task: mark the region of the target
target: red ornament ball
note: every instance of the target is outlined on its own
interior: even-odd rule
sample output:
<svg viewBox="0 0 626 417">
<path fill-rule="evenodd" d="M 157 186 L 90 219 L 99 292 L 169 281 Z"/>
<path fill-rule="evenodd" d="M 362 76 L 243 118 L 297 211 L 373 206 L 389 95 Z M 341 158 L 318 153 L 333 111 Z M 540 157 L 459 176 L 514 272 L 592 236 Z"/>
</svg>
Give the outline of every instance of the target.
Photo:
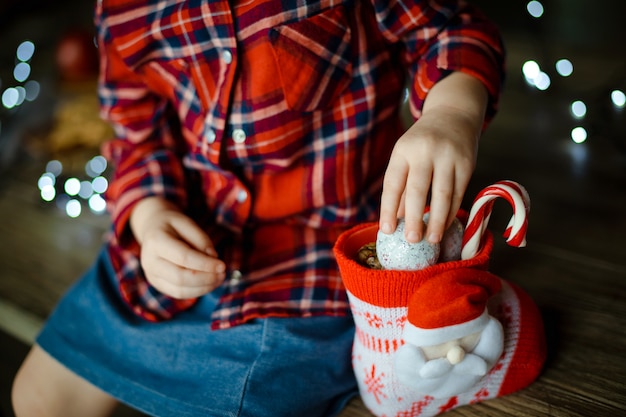
<svg viewBox="0 0 626 417">
<path fill-rule="evenodd" d="M 98 71 L 98 52 L 94 40 L 94 35 L 86 30 L 75 29 L 67 32 L 62 35 L 57 45 L 56 52 L 56 62 L 59 73 L 62 79 L 69 81 L 83 81 L 96 76 Z"/>
</svg>

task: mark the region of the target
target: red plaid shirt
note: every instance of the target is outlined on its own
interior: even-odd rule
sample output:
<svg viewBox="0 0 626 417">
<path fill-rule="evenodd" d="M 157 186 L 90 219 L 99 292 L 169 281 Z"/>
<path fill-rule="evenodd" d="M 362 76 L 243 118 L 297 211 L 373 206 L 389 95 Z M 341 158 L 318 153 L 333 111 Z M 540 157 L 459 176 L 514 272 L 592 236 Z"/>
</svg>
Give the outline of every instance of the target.
<svg viewBox="0 0 626 417">
<path fill-rule="evenodd" d="M 104 145 L 104 152 L 116 168 L 107 195 L 114 228 L 108 246 L 123 297 L 136 314 L 150 320 L 163 320 L 193 305 L 196 300 L 177 300 L 161 294 L 147 283 L 139 262 L 139 248 L 127 226 L 133 205 L 147 196 L 162 196 L 178 204 L 208 232 L 229 269 L 229 276 L 219 290 L 221 298 L 213 317 L 212 328 L 227 328 L 257 317 L 282 316 L 346 315 L 350 308 L 331 249 L 339 234 L 356 223 L 376 220 L 384 170 L 394 143 L 403 132 L 399 109 L 409 74 L 409 99 L 413 115 L 418 118 L 423 100 L 432 85 L 451 71 L 460 70 L 480 78 L 491 95 L 489 118 L 494 114 L 502 78 L 503 52 L 497 29 L 476 10 L 461 1 L 359 0 L 283 1 L 269 0 L 154 1 L 100 0 L 95 13 L 102 67 L 99 84 L 102 114 L 115 128 L 117 138 Z"/>
</svg>

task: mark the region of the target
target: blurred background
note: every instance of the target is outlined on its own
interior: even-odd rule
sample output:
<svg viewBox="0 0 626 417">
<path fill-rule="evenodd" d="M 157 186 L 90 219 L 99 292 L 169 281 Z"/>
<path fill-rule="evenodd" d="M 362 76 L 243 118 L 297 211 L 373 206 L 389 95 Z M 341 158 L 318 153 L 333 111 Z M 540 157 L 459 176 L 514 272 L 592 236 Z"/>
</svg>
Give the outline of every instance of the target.
<svg viewBox="0 0 626 417">
<path fill-rule="evenodd" d="M 512 269 L 509 265 L 530 260 L 534 253 L 552 259 L 552 265 L 536 272 L 535 280 L 525 281 L 533 297 L 547 310 L 558 310 L 563 304 L 575 308 L 572 298 L 553 299 L 555 292 L 571 284 L 553 277 L 580 261 L 593 270 L 582 281 L 605 274 L 618 278 L 618 288 L 605 284 L 616 310 L 600 314 L 613 320 L 619 310 L 618 328 L 624 328 L 625 265 L 626 207 L 626 23 L 626 0 L 584 0 L 502 1 L 476 0 L 477 4 L 500 26 L 508 52 L 508 75 L 500 112 L 482 139 L 477 170 L 467 193 L 466 209 L 477 191 L 495 181 L 509 177 L 527 186 L 533 202 L 528 240 L 536 252 L 507 251 L 499 241 L 493 263 L 496 271 L 523 281 L 519 267 Z M 9 410 L 6 400 L 10 376 L 45 318 L 63 292 L 91 262 L 108 227 L 104 197 L 109 169 L 99 153 L 99 145 L 111 135 L 111 129 L 99 119 L 96 92 L 97 53 L 93 40 L 93 0 L 0 0 L 0 348 L 10 358 L 0 365 L 0 412 Z M 498 228 L 510 213 L 498 214 L 492 220 Z M 626 376 L 623 365 L 619 375 Z"/>
<path fill-rule="evenodd" d="M 0 187 L 24 168 L 17 168 L 21 163 L 32 162 L 44 176 L 35 178 L 29 185 L 37 184 L 42 201 L 58 208 L 72 218 L 102 213 L 104 205 L 101 195 L 106 186 L 99 176 L 106 167 L 98 155 L 98 145 L 110 135 L 110 128 L 98 119 L 95 86 L 97 54 L 93 41 L 93 1 L 61 0 L 53 3 L 41 0 L 0 0 Z M 626 36 L 622 19 L 626 11 L 626 2 L 615 0 L 600 0 L 593 2 L 578 0 L 513 1 L 501 2 L 475 0 L 502 29 L 508 50 L 508 76 L 502 108 L 496 123 L 512 129 L 515 123 L 524 123 L 523 129 L 552 143 L 564 141 L 564 151 L 580 165 L 591 147 L 598 143 L 612 146 L 616 153 L 626 153 L 626 120 L 624 106 L 626 87 L 626 50 L 622 43 Z M 91 161 L 90 172 L 83 172 L 84 165 Z"/>
<path fill-rule="evenodd" d="M 110 127 L 99 119 L 96 83 L 98 65 L 97 50 L 94 44 L 93 1 L 61 0 L 57 2 L 34 0 L 0 0 L 0 282 L 0 328 L 22 340 L 30 340 L 41 318 L 45 316 L 60 294 L 84 269 L 99 246 L 108 223 L 104 210 L 105 203 L 102 194 L 106 189 L 106 162 L 99 155 L 99 145 L 111 135 Z"/>
</svg>

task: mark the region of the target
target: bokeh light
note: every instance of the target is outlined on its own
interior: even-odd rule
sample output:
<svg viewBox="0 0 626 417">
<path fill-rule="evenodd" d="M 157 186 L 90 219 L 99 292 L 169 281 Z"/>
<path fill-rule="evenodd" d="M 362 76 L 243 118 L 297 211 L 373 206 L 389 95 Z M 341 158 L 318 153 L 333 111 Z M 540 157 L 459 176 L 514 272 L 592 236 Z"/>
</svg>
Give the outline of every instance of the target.
<svg viewBox="0 0 626 417">
<path fill-rule="evenodd" d="M 5 89 L 2 95 L 2 103 L 5 108 L 11 109 L 18 105 L 19 97 L 19 93 L 17 89 L 13 87 Z"/>
<path fill-rule="evenodd" d="M 33 56 L 35 49 L 34 44 L 30 41 L 24 41 L 18 47 L 16 51 L 17 62 L 13 68 L 13 79 L 19 84 L 25 83 L 24 85 L 8 86 L 3 91 L 0 99 L 3 107 L 7 109 L 12 109 L 21 105 L 25 100 L 32 101 L 39 95 L 40 88 L 39 83 L 29 80 L 32 68 L 29 62 Z M 1 87 L 3 82 L 0 82 Z"/>
<path fill-rule="evenodd" d="M 56 182 L 56 178 L 52 173 L 48 172 L 42 174 L 39 179 L 38 182 L 38 187 L 41 191 L 45 187 L 52 186 L 53 188 Z"/>
<path fill-rule="evenodd" d="M 85 171 L 87 175 L 93 178 L 101 175 L 105 171 L 107 167 L 107 163 L 106 159 L 102 156 L 96 156 L 88 161 L 85 166 Z"/>
<path fill-rule="evenodd" d="M 61 162 L 57 160 L 50 160 L 46 165 L 46 172 L 51 174 L 57 177 L 61 174 L 63 170 L 63 166 Z"/>
<path fill-rule="evenodd" d="M 586 115 L 587 111 L 587 107 L 585 103 L 582 101 L 578 100 L 571 103 L 570 109 L 571 113 L 575 118 L 580 119 L 584 117 Z"/>
<path fill-rule="evenodd" d="M 543 4 L 538 1 L 534 0 L 527 3 L 527 11 L 531 16 L 535 18 L 539 18 L 543 15 L 544 11 L 544 9 Z"/>
<path fill-rule="evenodd" d="M 97 177 L 92 180 L 92 185 L 94 192 L 102 194 L 106 191 L 108 187 L 108 183 L 107 179 L 101 176 Z"/>
<path fill-rule="evenodd" d="M 47 201 L 45 202 L 50 202 L 54 200 L 56 196 L 56 190 L 53 185 L 46 185 L 41 188 L 40 192 L 42 200 Z"/>
<path fill-rule="evenodd" d="M 571 132 L 571 138 L 575 143 L 579 144 L 585 142 L 587 138 L 587 132 L 585 128 L 578 126 L 580 127 L 575 127 Z"/>
<path fill-rule="evenodd" d="M 80 189 L 80 181 L 76 178 L 71 177 L 73 178 L 69 178 L 65 181 L 64 188 L 65 193 L 70 196 L 75 196 L 79 193 Z"/>
<path fill-rule="evenodd" d="M 85 173 L 89 178 L 83 179 L 73 176 L 60 179 L 65 167 L 59 160 L 51 160 L 46 163 L 45 172 L 39 177 L 37 185 L 40 191 L 41 199 L 47 202 L 52 202 L 69 217 L 74 218 L 79 217 L 83 211 L 83 204 L 81 200 L 85 201 L 91 211 L 95 214 L 100 215 L 106 213 L 106 201 L 103 195 L 108 187 L 108 181 L 103 175 L 107 168 L 107 161 L 103 156 L 99 155 L 90 159 L 85 165 Z"/>
<path fill-rule="evenodd" d="M 15 80 L 19 82 L 23 82 L 27 80 L 30 75 L 31 69 L 30 65 L 29 64 L 24 62 L 19 62 L 14 68 L 13 75 Z"/>
<path fill-rule="evenodd" d="M 65 207 L 66 214 L 70 217 L 73 218 L 79 217 L 82 211 L 82 209 L 81 202 L 75 199 L 70 199 L 67 203 Z"/>
<path fill-rule="evenodd" d="M 78 196 L 82 198 L 87 200 L 88 199 L 93 195 L 94 191 L 92 185 L 93 184 L 89 181 L 84 180 L 80 182 L 80 188 L 78 194 Z"/>
<path fill-rule="evenodd" d="M 94 194 L 89 198 L 88 203 L 89 206 L 92 211 L 97 214 L 101 214 L 105 212 L 106 208 L 106 202 L 102 197 L 102 196 L 98 194 Z"/>
<path fill-rule="evenodd" d="M 536 88 L 543 91 L 543 90 L 547 90 L 550 86 L 551 84 L 551 80 L 548 74 L 542 71 L 534 81 L 534 84 Z"/>
<path fill-rule="evenodd" d="M 566 77 L 570 76 L 573 72 L 573 65 L 571 61 L 567 59 L 563 58 L 563 59 L 558 60 L 555 65 L 556 70 L 558 74 L 564 77 Z"/>
<path fill-rule="evenodd" d="M 38 82 L 34 80 L 30 80 L 25 83 L 24 87 L 25 89 L 26 97 L 25 97 L 27 101 L 33 101 L 38 97 L 40 92 L 40 87 L 41 89 L 39 82 Z"/>
<path fill-rule="evenodd" d="M 625 106 L 626 104 L 626 95 L 623 91 L 619 90 L 613 90 L 611 93 L 611 100 L 615 106 L 621 108 Z"/>
<path fill-rule="evenodd" d="M 531 80 L 537 77 L 541 71 L 540 67 L 536 61 L 530 60 L 524 63 L 522 67 L 522 71 L 526 79 L 531 79 Z"/>
<path fill-rule="evenodd" d="M 17 55 L 18 60 L 22 61 L 23 62 L 29 61 L 32 57 L 34 53 L 35 49 L 35 45 L 30 41 L 24 41 L 18 46 L 16 55 Z"/>
<path fill-rule="evenodd" d="M 545 90 L 550 87 L 551 81 L 549 75 L 542 70 L 537 62 L 533 60 L 527 60 L 522 66 L 522 72 L 525 78 L 526 82 L 530 85 L 535 87 L 540 90 Z"/>
</svg>

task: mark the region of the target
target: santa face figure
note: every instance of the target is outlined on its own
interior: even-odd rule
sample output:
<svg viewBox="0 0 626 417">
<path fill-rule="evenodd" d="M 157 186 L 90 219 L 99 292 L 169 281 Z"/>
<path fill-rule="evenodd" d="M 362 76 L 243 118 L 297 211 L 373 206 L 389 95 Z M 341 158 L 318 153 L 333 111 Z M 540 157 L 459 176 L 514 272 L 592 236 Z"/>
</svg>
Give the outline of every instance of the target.
<svg viewBox="0 0 626 417">
<path fill-rule="evenodd" d="M 421 343 L 419 332 L 405 335 L 405 344 L 396 352 L 395 363 L 396 376 L 400 382 L 423 394 L 438 398 L 444 398 L 460 394 L 469 390 L 483 378 L 495 364 L 503 352 L 503 342 L 504 336 L 503 329 L 499 321 L 485 313 L 484 325 L 481 330 L 432 345 L 430 335 Z M 442 328 L 443 333 L 455 334 L 448 329 Z"/>
</svg>

